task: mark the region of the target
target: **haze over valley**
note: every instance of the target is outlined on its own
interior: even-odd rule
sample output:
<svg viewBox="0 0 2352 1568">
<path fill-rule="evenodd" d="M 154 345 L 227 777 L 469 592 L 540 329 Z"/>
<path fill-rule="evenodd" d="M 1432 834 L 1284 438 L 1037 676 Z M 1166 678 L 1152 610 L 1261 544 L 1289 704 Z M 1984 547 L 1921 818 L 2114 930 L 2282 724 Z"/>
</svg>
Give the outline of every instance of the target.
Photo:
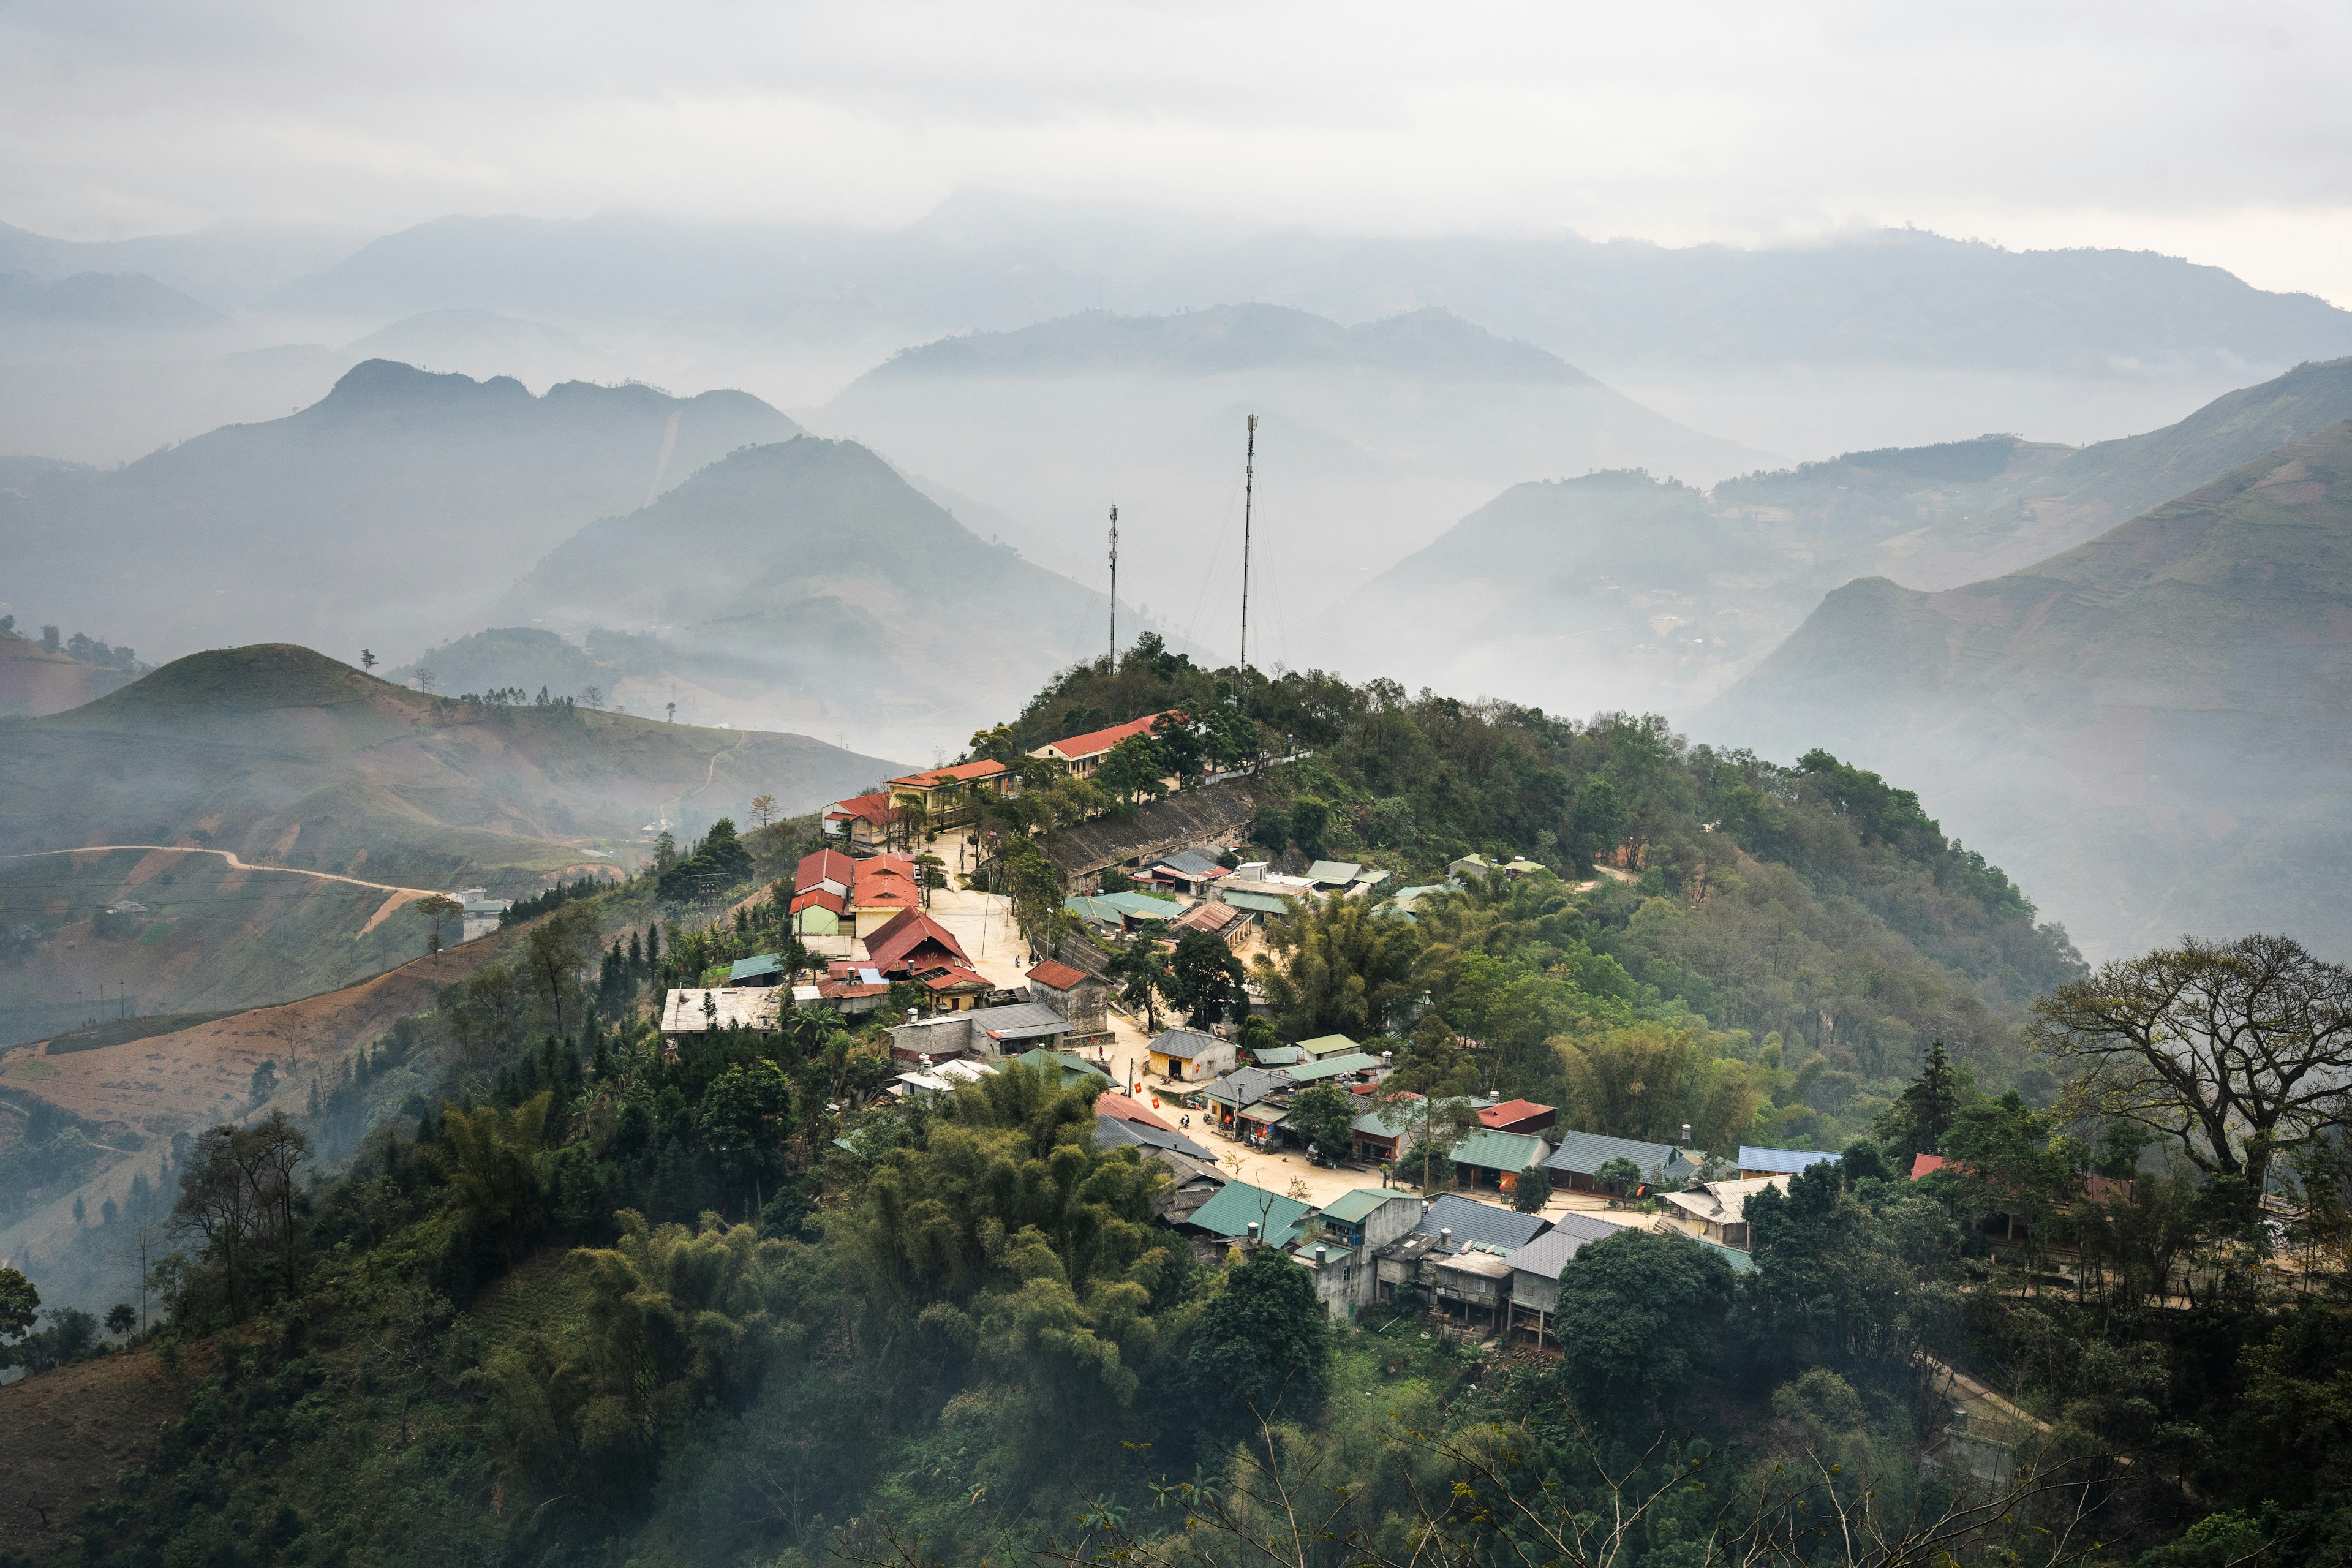
<svg viewBox="0 0 2352 1568">
<path fill-rule="evenodd" d="M 2340 1568 L 2352 1555 L 2352 29 L 2329 7 L 1677 8 L 979 5 L 186 7 L 0 8 L 0 1568 Z"/>
</svg>

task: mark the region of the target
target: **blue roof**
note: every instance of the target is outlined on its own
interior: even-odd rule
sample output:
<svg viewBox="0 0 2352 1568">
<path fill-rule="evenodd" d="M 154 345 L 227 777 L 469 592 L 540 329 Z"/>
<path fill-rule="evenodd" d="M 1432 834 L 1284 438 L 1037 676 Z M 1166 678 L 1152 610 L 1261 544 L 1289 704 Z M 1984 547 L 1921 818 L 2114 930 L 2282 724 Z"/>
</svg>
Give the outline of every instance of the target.
<svg viewBox="0 0 2352 1568">
<path fill-rule="evenodd" d="M 1457 1194 L 1448 1193 L 1438 1195 L 1414 1229 L 1419 1233 L 1433 1236 L 1450 1229 L 1457 1251 L 1475 1242 L 1483 1242 L 1507 1251 L 1522 1247 L 1549 1227 L 1549 1223 L 1538 1216 L 1478 1202 Z"/>
<path fill-rule="evenodd" d="M 1756 1170 L 1777 1173 L 1794 1174 L 1815 1163 L 1825 1161 L 1836 1162 L 1841 1156 L 1830 1152 L 1797 1151 L 1748 1146 L 1740 1146 L 1738 1163 L 1741 1171 Z"/>
</svg>

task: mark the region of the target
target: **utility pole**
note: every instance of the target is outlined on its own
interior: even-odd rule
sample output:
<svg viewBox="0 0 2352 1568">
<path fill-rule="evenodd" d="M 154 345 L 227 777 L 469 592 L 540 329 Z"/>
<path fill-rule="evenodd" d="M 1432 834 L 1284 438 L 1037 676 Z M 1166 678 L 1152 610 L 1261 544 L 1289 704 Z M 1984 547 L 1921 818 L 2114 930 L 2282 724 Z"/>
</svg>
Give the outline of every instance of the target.
<svg viewBox="0 0 2352 1568">
<path fill-rule="evenodd" d="M 1108 554 L 1110 590 L 1109 630 L 1109 656 L 1114 674 L 1117 667 L 1117 576 L 1118 533 L 1118 511 L 1115 504 L 1109 508 Z"/>
<path fill-rule="evenodd" d="M 1247 668 L 1246 646 L 1252 515 L 1254 493 L 1254 465 L 1255 434 L 1258 418 L 1253 414 L 1248 416 L 1248 433 L 1245 464 L 1244 529 L 1244 546 L 1242 579 L 1240 660 L 1241 687 L 1245 694 Z"/>
</svg>

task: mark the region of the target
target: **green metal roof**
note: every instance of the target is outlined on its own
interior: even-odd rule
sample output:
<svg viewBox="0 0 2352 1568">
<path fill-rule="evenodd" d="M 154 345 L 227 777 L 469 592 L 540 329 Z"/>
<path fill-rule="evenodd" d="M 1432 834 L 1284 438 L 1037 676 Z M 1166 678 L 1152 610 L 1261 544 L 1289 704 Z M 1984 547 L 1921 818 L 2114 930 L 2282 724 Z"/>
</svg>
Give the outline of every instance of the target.
<svg viewBox="0 0 2352 1568">
<path fill-rule="evenodd" d="M 1320 1058 L 1344 1052 L 1357 1052 L 1361 1050 L 1360 1044 L 1339 1033 L 1297 1042 L 1298 1047 L 1309 1057 Z"/>
<path fill-rule="evenodd" d="M 1226 1184 L 1192 1214 L 1189 1223 L 1219 1236 L 1233 1238 L 1245 1237 L 1250 1222 L 1263 1221 L 1261 1238 L 1266 1245 L 1279 1247 L 1297 1237 L 1304 1222 L 1315 1212 L 1309 1205 L 1238 1180 Z"/>
<path fill-rule="evenodd" d="M 1221 895 L 1222 900 L 1231 906 L 1252 913 L 1282 915 L 1290 912 L 1291 906 L 1288 901 L 1279 897 L 1239 891 L 1227 891 Z"/>
<path fill-rule="evenodd" d="M 1543 1161 L 1549 1147 L 1543 1139 L 1533 1135 L 1487 1130 L 1471 1136 L 1450 1153 L 1454 1164 L 1465 1165 L 1517 1173 Z"/>
<path fill-rule="evenodd" d="M 1297 1083 L 1302 1084 L 1377 1068 L 1381 1065 L 1377 1058 L 1360 1052 L 1325 1058 L 1313 1062 L 1289 1065 L 1284 1068 Z"/>
<path fill-rule="evenodd" d="M 1412 1197 L 1400 1189 L 1364 1188 L 1352 1190 L 1325 1205 L 1320 1212 L 1325 1218 L 1340 1224 L 1356 1224 L 1366 1218 L 1384 1204 L 1393 1199 Z"/>
<path fill-rule="evenodd" d="M 730 981 L 739 981 L 782 972 L 783 966 L 780 954 L 770 952 L 733 962 L 730 969 Z"/>
</svg>

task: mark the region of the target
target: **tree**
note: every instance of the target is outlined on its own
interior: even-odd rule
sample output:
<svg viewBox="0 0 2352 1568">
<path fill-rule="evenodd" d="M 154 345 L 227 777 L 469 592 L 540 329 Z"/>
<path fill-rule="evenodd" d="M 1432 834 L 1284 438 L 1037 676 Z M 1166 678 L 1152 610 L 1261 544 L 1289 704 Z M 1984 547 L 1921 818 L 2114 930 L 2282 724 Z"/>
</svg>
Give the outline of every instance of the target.
<svg viewBox="0 0 2352 1568">
<path fill-rule="evenodd" d="M 1248 1002 L 1245 989 L 1246 971 L 1223 938 L 1202 931 L 1188 931 L 1179 940 L 1168 965 L 1174 1001 L 1188 1011 L 1191 1023 L 1197 1027 L 1209 1027 L 1246 1012 Z"/>
<path fill-rule="evenodd" d="M 600 711 L 605 696 L 600 686 L 593 684 L 586 688 L 582 694 L 593 713 Z"/>
<path fill-rule="evenodd" d="M 1172 999 L 1175 984 L 1168 961 L 1154 934 L 1141 933 L 1113 953 L 1105 970 L 1107 976 L 1120 984 L 1120 998 L 1130 1006 L 1141 1006 L 1146 1013 L 1148 1031 L 1158 1032 L 1157 1007 L 1163 999 Z"/>
<path fill-rule="evenodd" d="M 173 1225 L 182 1234 L 203 1238 L 207 1258 L 221 1268 L 226 1304 L 233 1319 L 243 1319 L 253 1265 L 273 1244 L 283 1250 L 285 1282 L 291 1284 L 299 1228 L 294 1222 L 299 1168 L 308 1157 L 308 1140 L 278 1111 L 252 1128 L 215 1126 L 194 1140 L 181 1170 L 181 1194 L 173 1212 Z"/>
<path fill-rule="evenodd" d="M 1418 1154 L 1422 1166 L 1421 1190 L 1428 1192 L 1438 1174 L 1437 1166 L 1441 1159 L 1450 1164 L 1450 1152 L 1479 1124 L 1466 1100 L 1400 1093 L 1381 1100 L 1381 1120 L 1398 1132 L 1398 1147 L 1409 1157 Z"/>
<path fill-rule="evenodd" d="M 129 1302 L 117 1302 L 105 1315 L 104 1323 L 109 1331 L 119 1338 L 129 1334 L 138 1323 L 138 1312 Z"/>
<path fill-rule="evenodd" d="M 776 799 L 772 794 L 762 794 L 753 798 L 750 806 L 750 814 L 757 825 L 763 830 L 773 824 L 777 817 Z"/>
<path fill-rule="evenodd" d="M 1580 1247 L 1561 1270 L 1558 1310 L 1559 1341 L 1569 1352 L 1565 1376 L 1580 1413 L 1590 1420 L 1631 1424 L 1671 1415 L 1690 1394 L 1709 1349 L 1722 1340 L 1722 1323 L 1733 1296 L 1733 1275 L 1722 1257 L 1686 1238 L 1630 1228 Z"/>
<path fill-rule="evenodd" d="M 1918 1076 L 1902 1092 L 1877 1129 L 1896 1170 L 1907 1170 L 1916 1153 L 1938 1152 L 1943 1134 L 1952 1124 L 1967 1097 L 1966 1088 L 1941 1039 L 1935 1039 L 1927 1053 Z"/>
<path fill-rule="evenodd" d="M 1018 838 L 1009 845 L 1002 854 L 1002 865 L 1016 924 L 1034 951 L 1048 951 L 1055 923 L 1062 915 L 1063 883 L 1061 871 L 1027 838 Z"/>
<path fill-rule="evenodd" d="M 373 654 L 372 650 L 363 647 L 361 655 L 363 670 L 372 671 L 379 661 L 378 658 Z"/>
<path fill-rule="evenodd" d="M 2182 946 L 2107 964 L 2086 980 L 2064 985 L 2035 1005 L 2029 1042 L 2073 1074 L 2063 1108 L 2072 1115 L 2133 1121 L 2172 1142 L 2201 1172 L 2241 1179 L 2255 1194 L 2264 1191 L 2273 1160 L 2281 1152 L 2298 1150 L 2352 1121 L 2352 969 L 2319 960 L 2289 938 L 2252 934 L 2225 945 L 2184 939 Z"/>
<path fill-rule="evenodd" d="M 730 1065 L 704 1092 L 699 1121 L 703 1142 L 733 1182 L 749 1186 L 752 1215 L 757 1215 L 763 1193 L 783 1172 L 783 1142 L 790 1127 L 792 1099 L 790 1082 L 778 1064 L 762 1058 L 747 1065 Z"/>
<path fill-rule="evenodd" d="M 1095 782 L 1122 803 L 1160 794 L 1167 769 L 1160 744 L 1150 735 L 1133 735 L 1122 741 L 1103 758 L 1095 775 Z"/>
<path fill-rule="evenodd" d="M 1192 1374 L 1213 1404 L 1219 1392 L 1253 1413 L 1271 1419 L 1278 1409 L 1294 1418 L 1310 1417 L 1321 1404 L 1328 1380 L 1330 1348 L 1329 1330 L 1306 1272 L 1281 1251 L 1263 1247 L 1224 1277 L 1223 1287 L 1201 1310 L 1190 1355 Z"/>
<path fill-rule="evenodd" d="M 1252 972 L 1273 1006 L 1282 1031 L 1294 1039 L 1342 1032 L 1355 1038 L 1386 1032 L 1391 1019 L 1419 995 L 1418 973 L 1423 944 L 1414 926 L 1359 899 L 1333 898 L 1310 901 L 1295 914 L 1272 921 L 1267 938 L 1274 953 L 1257 958 Z"/>
<path fill-rule="evenodd" d="M 1518 1173 L 1512 1196 L 1513 1207 L 1520 1213 L 1538 1214 L 1548 1205 L 1554 1192 L 1549 1172 L 1538 1163 Z"/>
<path fill-rule="evenodd" d="M 1311 1142 L 1325 1157 L 1335 1159 L 1343 1156 L 1352 1144 L 1352 1124 L 1359 1111 L 1354 1096 L 1328 1082 L 1313 1083 L 1295 1093 L 1289 1104 L 1288 1122 L 1295 1131 Z"/>
<path fill-rule="evenodd" d="M 426 952 L 428 956 L 436 956 L 443 947 L 443 924 L 450 916 L 463 916 L 463 904 L 446 895 L 435 893 L 415 900 L 414 908 L 425 918 L 427 926 Z"/>
<path fill-rule="evenodd" d="M 1603 1163 L 1593 1173 L 1595 1184 L 1622 1198 L 1627 1191 L 1642 1183 L 1643 1174 L 1637 1163 L 1625 1156 L 1616 1156 Z"/>
<path fill-rule="evenodd" d="M 1330 805 L 1319 797 L 1302 794 L 1292 801 L 1287 826 L 1292 843 L 1311 860 L 1323 858 L 1331 814 Z"/>
<path fill-rule="evenodd" d="M 415 671 L 414 678 L 421 692 L 430 695 L 438 679 L 436 673 L 428 668 L 420 668 Z"/>
<path fill-rule="evenodd" d="M 20 1341 L 30 1332 L 37 1318 L 40 1300 L 37 1290 L 24 1275 L 14 1268 L 0 1265 L 0 1366 L 9 1365 L 14 1352 L 6 1342 Z"/>
</svg>

